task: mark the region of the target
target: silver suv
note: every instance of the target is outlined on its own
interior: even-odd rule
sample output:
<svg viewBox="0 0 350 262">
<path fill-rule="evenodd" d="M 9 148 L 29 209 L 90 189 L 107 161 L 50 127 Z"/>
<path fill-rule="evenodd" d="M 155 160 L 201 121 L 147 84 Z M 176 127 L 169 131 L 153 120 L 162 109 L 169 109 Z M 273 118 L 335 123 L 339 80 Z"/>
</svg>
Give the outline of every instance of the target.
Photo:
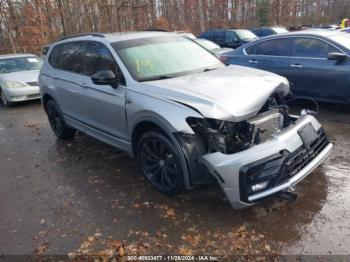
<svg viewBox="0 0 350 262">
<path fill-rule="evenodd" d="M 136 33 L 90 34 L 73 36 L 50 45 L 39 79 L 43 105 L 54 133 L 60 139 L 73 138 L 77 130 L 125 151 L 138 159 L 145 177 L 154 188 L 171 196 L 183 190 L 217 181 L 234 208 L 242 208 L 256 204 L 267 197 L 286 190 L 304 178 L 326 158 L 333 146 L 327 139 L 318 121 L 306 112 L 298 117 L 289 114 L 283 97 L 289 94 L 289 84 L 285 78 L 263 71 L 237 66 L 225 66 L 217 57 L 190 39 L 169 33 L 142 32 Z"/>
</svg>

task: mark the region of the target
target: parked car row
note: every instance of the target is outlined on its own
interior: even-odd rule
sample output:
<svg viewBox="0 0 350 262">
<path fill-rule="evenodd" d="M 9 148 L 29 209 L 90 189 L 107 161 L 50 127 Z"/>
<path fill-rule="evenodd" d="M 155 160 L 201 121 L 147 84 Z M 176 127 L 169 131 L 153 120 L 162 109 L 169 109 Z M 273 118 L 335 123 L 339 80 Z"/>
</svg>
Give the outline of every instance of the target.
<svg viewBox="0 0 350 262">
<path fill-rule="evenodd" d="M 305 109 L 299 116 L 289 114 L 286 99 L 290 94 L 290 85 L 301 94 L 312 95 L 318 92 L 326 95 L 318 98 L 330 101 L 346 101 L 349 80 L 346 76 L 350 44 L 349 34 L 338 32 L 313 31 L 298 33 L 287 33 L 259 38 L 248 30 L 212 30 L 206 35 L 216 41 L 221 41 L 221 47 L 205 40 L 175 33 L 153 32 L 98 34 L 85 34 L 67 37 L 46 47 L 39 76 L 40 93 L 43 106 L 54 134 L 60 139 L 71 139 L 79 131 L 122 150 L 138 160 L 146 180 L 157 190 L 169 195 L 175 195 L 183 190 L 215 182 L 219 184 L 234 208 L 244 208 L 256 204 L 269 197 L 283 192 L 282 197 L 288 195 L 287 190 L 302 180 L 324 161 L 333 147 L 316 118 Z M 24 78 L 25 70 L 34 74 L 41 65 L 40 59 L 30 54 L 11 59 L 22 59 L 17 69 L 17 61 L 11 63 L 4 59 L 3 67 L 5 98 L 17 96 L 16 90 L 23 90 L 30 82 Z M 226 65 L 218 58 L 229 41 L 245 45 L 225 53 Z M 343 98 L 335 91 L 338 87 L 343 94 Z M 11 76 L 20 70 L 21 76 Z M 22 94 L 24 99 L 28 99 L 29 94 Z"/>
</svg>

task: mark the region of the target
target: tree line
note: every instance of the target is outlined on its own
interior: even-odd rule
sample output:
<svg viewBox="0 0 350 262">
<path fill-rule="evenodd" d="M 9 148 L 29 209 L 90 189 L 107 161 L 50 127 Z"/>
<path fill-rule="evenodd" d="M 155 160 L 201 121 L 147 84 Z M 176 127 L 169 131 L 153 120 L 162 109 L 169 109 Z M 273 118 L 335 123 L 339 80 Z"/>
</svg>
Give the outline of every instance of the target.
<svg viewBox="0 0 350 262">
<path fill-rule="evenodd" d="M 43 45 L 48 44 L 64 36 L 86 32 L 108 32 L 141 30 L 158 28 L 175 31 L 187 31 L 197 34 L 209 28 L 248 28 L 267 25 L 280 25 L 290 27 L 295 27 L 301 25 L 315 25 L 331 23 L 337 23 L 343 18 L 350 16 L 350 0 L 0 0 L 0 53 L 32 52 L 39 53 Z"/>
</svg>

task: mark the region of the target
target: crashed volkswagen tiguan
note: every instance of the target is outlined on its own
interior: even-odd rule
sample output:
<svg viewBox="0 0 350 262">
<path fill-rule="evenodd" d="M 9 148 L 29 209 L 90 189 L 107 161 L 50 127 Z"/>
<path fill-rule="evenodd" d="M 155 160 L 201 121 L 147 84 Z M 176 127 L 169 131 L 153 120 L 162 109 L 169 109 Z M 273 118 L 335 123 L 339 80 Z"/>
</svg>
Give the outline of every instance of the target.
<svg viewBox="0 0 350 262">
<path fill-rule="evenodd" d="M 118 148 L 138 159 L 145 177 L 154 188 L 168 195 L 174 195 L 183 190 L 215 182 L 219 184 L 234 208 L 244 208 L 258 203 L 267 197 L 286 191 L 304 178 L 321 163 L 331 151 L 333 144 L 329 142 L 319 122 L 305 111 L 301 116 L 290 115 L 284 97 L 290 93 L 288 81 L 284 78 L 268 72 L 237 66 L 226 66 L 214 55 L 190 39 L 169 33 L 153 32 L 134 33 L 88 34 L 71 36 L 50 45 L 39 78 L 42 101 L 54 134 L 61 139 L 73 138 L 77 130 Z"/>
</svg>

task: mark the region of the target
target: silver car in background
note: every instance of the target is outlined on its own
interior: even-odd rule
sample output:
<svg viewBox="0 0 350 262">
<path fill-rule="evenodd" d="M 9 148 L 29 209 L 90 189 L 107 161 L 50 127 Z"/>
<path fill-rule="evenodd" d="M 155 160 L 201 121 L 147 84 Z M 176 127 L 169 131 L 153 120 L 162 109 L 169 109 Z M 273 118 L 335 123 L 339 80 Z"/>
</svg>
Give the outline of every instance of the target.
<svg viewBox="0 0 350 262">
<path fill-rule="evenodd" d="M 166 33 L 152 32 L 136 33 L 88 34 L 69 37 L 51 45 L 40 73 L 39 80 L 43 105 L 52 129 L 56 136 L 61 139 L 73 138 L 78 130 L 99 140 L 121 149 L 138 159 L 144 176 L 154 188 L 168 195 L 174 195 L 183 190 L 217 181 L 234 208 L 244 208 L 255 204 L 298 183 L 320 164 L 331 151 L 333 144 L 329 142 L 319 122 L 305 110 L 300 116 L 290 115 L 283 98 L 290 93 L 287 79 L 269 72 L 238 66 L 226 66 L 211 52 L 187 38 Z"/>
<path fill-rule="evenodd" d="M 0 94 L 2 102 L 4 106 L 8 106 L 16 102 L 27 101 L 27 100 L 38 99 L 40 98 L 40 92 L 38 83 L 38 79 L 39 71 L 42 65 L 42 59 L 32 54 L 13 54 L 9 55 L 0 55 Z"/>
<path fill-rule="evenodd" d="M 223 54 L 227 52 L 233 51 L 233 49 L 232 48 L 228 48 L 226 47 L 222 48 L 218 45 L 211 41 L 206 39 L 202 39 L 198 38 L 199 39 L 194 39 L 195 43 L 196 42 L 219 57 Z"/>
</svg>

